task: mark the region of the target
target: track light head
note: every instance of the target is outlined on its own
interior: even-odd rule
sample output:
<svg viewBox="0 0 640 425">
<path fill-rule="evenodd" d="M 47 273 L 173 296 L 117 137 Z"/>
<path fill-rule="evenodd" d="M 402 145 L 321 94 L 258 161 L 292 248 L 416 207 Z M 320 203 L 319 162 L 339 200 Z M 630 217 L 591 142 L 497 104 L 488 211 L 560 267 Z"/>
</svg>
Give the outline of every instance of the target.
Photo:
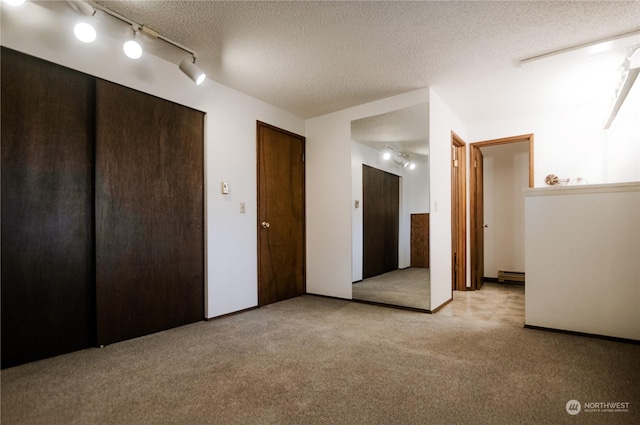
<svg viewBox="0 0 640 425">
<path fill-rule="evenodd" d="M 195 64 L 195 56 L 193 56 L 192 59 L 186 58 L 181 61 L 179 65 L 179 69 L 186 75 L 191 79 L 199 86 L 204 80 L 207 75 L 201 71 Z"/>
<path fill-rule="evenodd" d="M 132 59 L 137 59 L 141 57 L 142 55 L 142 48 L 138 42 L 134 40 L 129 40 L 125 42 L 123 46 L 123 50 L 128 57 Z"/>
<path fill-rule="evenodd" d="M 123 50 L 128 57 L 132 59 L 139 59 L 142 55 L 142 48 L 140 44 L 135 40 L 137 34 L 137 30 L 135 26 L 131 26 L 133 27 L 133 38 L 125 42 L 123 46 Z"/>
<path fill-rule="evenodd" d="M 94 28 L 89 24 L 85 22 L 81 22 L 76 24 L 74 28 L 74 33 L 77 38 L 81 41 L 86 43 L 90 43 L 96 40 L 96 32 Z"/>
</svg>

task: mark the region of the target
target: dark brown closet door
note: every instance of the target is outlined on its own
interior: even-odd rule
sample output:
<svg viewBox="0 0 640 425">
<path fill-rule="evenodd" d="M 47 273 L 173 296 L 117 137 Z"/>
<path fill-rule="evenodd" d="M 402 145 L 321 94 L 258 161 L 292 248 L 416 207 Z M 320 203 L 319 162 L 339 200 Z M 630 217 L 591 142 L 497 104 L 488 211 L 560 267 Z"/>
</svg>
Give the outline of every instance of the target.
<svg viewBox="0 0 640 425">
<path fill-rule="evenodd" d="M 384 197 L 382 201 L 385 208 L 385 213 L 384 232 L 385 236 L 384 253 L 384 271 L 386 272 L 398 269 L 399 227 L 399 206 L 400 202 L 399 191 L 400 180 L 399 176 L 384 172 Z"/>
<path fill-rule="evenodd" d="M 98 79 L 97 84 L 96 141 L 96 272 L 98 343 L 103 345 L 202 320 L 204 316 L 203 164 L 204 114 L 188 108 Z"/>
<path fill-rule="evenodd" d="M 399 204 L 399 178 L 400 177 L 363 164 L 363 278 L 373 277 L 398 268 Z"/>
<path fill-rule="evenodd" d="M 93 183 L 94 81 L 91 77 L 2 47 L 1 73 L 2 203 L 1 207 L 2 253 L 2 368 L 89 347 L 95 344 L 95 295 L 93 279 Z"/>
</svg>

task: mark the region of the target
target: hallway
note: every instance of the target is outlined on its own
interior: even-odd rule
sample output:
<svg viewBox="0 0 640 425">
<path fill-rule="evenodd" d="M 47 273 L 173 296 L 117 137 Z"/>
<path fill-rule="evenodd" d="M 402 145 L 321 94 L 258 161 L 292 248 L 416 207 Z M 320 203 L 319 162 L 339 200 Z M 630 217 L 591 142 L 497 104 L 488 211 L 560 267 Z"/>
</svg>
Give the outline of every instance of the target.
<svg viewBox="0 0 640 425">
<path fill-rule="evenodd" d="M 525 286 L 521 284 L 509 284 L 493 282 L 486 282 L 479 291 L 454 291 L 452 302 L 437 313 L 452 317 L 467 318 L 497 322 L 522 327 L 524 326 L 525 310 Z"/>
</svg>

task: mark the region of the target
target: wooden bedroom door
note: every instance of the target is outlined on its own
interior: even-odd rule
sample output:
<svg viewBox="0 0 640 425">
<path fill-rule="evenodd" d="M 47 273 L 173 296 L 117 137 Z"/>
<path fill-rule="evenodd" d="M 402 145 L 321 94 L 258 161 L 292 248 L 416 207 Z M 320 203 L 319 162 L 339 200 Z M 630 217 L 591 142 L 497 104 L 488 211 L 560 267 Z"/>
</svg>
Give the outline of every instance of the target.
<svg viewBox="0 0 640 425">
<path fill-rule="evenodd" d="M 280 301 L 301 295 L 306 292 L 305 271 L 305 208 L 304 185 L 304 138 L 261 122 L 257 122 L 258 191 L 258 301 L 260 306 Z"/>
<path fill-rule="evenodd" d="M 471 199 L 472 210 L 473 224 L 471 229 L 472 233 L 472 244 L 475 248 L 473 251 L 471 265 L 471 288 L 477 290 L 481 289 L 484 283 L 484 233 L 485 227 L 484 223 L 483 160 L 483 155 L 480 148 L 474 146 L 471 152 L 473 156 L 473 170 L 470 172 L 473 173 Z"/>
</svg>

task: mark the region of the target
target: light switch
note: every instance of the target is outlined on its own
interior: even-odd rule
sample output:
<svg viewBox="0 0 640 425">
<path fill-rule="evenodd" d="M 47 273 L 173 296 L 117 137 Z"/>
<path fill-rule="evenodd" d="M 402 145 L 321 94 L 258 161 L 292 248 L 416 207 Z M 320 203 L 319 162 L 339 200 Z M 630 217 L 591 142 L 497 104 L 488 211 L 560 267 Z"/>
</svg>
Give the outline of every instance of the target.
<svg viewBox="0 0 640 425">
<path fill-rule="evenodd" d="M 230 192 L 230 188 L 229 183 L 225 182 L 221 182 L 221 193 L 224 194 L 229 194 Z"/>
<path fill-rule="evenodd" d="M 246 211 L 246 207 L 245 202 L 241 202 L 240 205 L 240 213 L 245 213 Z"/>
<path fill-rule="evenodd" d="M 359 208 L 359 202 L 360 204 L 359 200 L 355 200 L 355 201 L 354 205 L 356 209 Z"/>
</svg>

